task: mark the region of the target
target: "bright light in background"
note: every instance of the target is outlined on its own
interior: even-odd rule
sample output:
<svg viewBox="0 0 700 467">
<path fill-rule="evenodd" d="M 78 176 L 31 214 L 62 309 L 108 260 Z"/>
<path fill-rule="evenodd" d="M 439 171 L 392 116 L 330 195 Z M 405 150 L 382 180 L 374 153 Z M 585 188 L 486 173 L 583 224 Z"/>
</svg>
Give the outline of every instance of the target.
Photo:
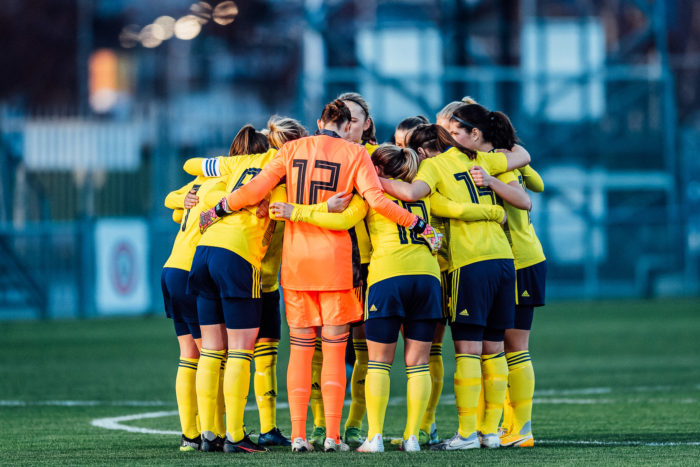
<svg viewBox="0 0 700 467">
<path fill-rule="evenodd" d="M 163 41 L 158 37 L 164 35 L 164 30 L 160 26 L 153 24 L 149 24 L 142 29 L 139 35 L 140 40 L 142 45 L 147 48 L 154 48 L 160 45 Z"/>
<path fill-rule="evenodd" d="M 199 20 L 196 16 L 192 15 L 186 15 L 186 16 L 179 18 L 176 22 L 174 26 L 174 33 L 177 38 L 183 40 L 189 40 L 194 38 L 200 33 L 201 29 L 201 25 Z"/>
<path fill-rule="evenodd" d="M 125 48 L 132 48 L 139 44 L 139 26 L 131 24 L 124 27 L 120 33 L 119 36 L 120 45 Z"/>
<path fill-rule="evenodd" d="M 89 98 L 90 104 L 93 110 L 98 113 L 104 113 L 110 110 L 117 103 L 117 87 L 118 59 L 115 53 L 109 49 L 99 49 L 92 54 L 89 61 Z"/>
<path fill-rule="evenodd" d="M 232 1 L 225 1 L 215 6 L 213 13 L 213 19 L 217 24 L 222 25 L 227 25 L 233 22 L 239 11 L 237 5 Z"/>
<path fill-rule="evenodd" d="M 200 1 L 191 5 L 190 10 L 195 17 L 197 17 L 198 21 L 203 25 L 207 23 L 211 19 L 212 13 L 212 8 L 210 4 L 204 1 Z"/>
<path fill-rule="evenodd" d="M 162 41 L 168 40 L 173 36 L 174 32 L 175 19 L 169 16 L 160 16 L 152 23 L 159 28 L 154 30 L 154 36 Z"/>
</svg>

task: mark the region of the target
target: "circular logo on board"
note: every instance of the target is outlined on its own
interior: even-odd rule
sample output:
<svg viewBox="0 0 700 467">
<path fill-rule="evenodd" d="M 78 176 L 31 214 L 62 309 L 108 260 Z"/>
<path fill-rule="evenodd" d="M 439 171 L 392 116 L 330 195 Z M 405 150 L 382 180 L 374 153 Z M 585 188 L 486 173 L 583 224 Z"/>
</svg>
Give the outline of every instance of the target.
<svg viewBox="0 0 700 467">
<path fill-rule="evenodd" d="M 116 291 L 122 295 L 127 295 L 133 292 L 136 281 L 137 268 L 136 265 L 136 256 L 132 245 L 124 241 L 120 241 L 115 245 L 112 256 L 110 267 L 112 283 Z"/>
</svg>

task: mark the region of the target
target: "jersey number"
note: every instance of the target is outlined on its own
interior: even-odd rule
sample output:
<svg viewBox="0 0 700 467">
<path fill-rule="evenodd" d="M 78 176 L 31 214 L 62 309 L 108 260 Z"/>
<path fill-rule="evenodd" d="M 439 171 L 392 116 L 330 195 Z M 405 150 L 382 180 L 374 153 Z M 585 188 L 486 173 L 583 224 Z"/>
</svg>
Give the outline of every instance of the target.
<svg viewBox="0 0 700 467">
<path fill-rule="evenodd" d="M 245 183 L 246 183 L 246 177 L 250 175 L 251 175 L 251 179 L 261 172 L 262 169 L 258 168 L 247 168 L 241 175 L 234 186 L 231 191 L 233 192 L 234 191 L 240 187 Z"/>
<path fill-rule="evenodd" d="M 409 211 L 420 216 L 427 221 L 429 220 L 427 209 L 423 201 L 408 202 L 402 201 L 394 201 L 400 206 Z M 417 233 L 412 231 L 408 232 L 406 228 L 397 224 L 399 239 L 401 244 L 408 244 L 409 236 L 411 244 L 423 244 L 427 245 L 427 242 L 423 239 L 419 237 Z M 420 212 L 415 212 L 411 208 L 416 208 Z"/>
<path fill-rule="evenodd" d="M 330 171 L 330 176 L 328 181 L 322 181 L 312 180 L 309 184 L 309 205 L 318 203 L 318 195 L 319 191 L 336 191 L 339 179 L 341 164 L 322 160 L 317 160 L 313 168 L 326 170 Z M 308 164 L 308 159 L 294 159 L 292 163 L 293 167 L 297 168 L 296 193 L 296 204 L 304 204 L 304 190 L 306 179 L 306 171 Z"/>
<path fill-rule="evenodd" d="M 191 209 L 187 209 L 186 215 L 182 221 L 181 227 L 181 231 L 183 232 L 187 229 L 186 228 L 187 223 L 190 212 Z M 193 190 L 196 194 L 199 189 L 200 189 L 201 185 L 193 185 L 191 191 Z"/>
<path fill-rule="evenodd" d="M 490 188 L 486 187 L 477 187 L 470 176 L 469 172 L 463 172 L 459 173 L 455 173 L 454 178 L 458 181 L 464 181 L 469 193 L 472 203 L 479 204 L 479 196 L 491 196 L 492 204 L 496 204 L 495 196 L 493 192 Z"/>
</svg>

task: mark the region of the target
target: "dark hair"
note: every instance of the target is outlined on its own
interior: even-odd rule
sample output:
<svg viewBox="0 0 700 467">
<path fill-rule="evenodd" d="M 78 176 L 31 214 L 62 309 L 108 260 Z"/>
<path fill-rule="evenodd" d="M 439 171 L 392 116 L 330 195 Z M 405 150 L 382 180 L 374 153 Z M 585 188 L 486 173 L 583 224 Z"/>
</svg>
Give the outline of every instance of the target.
<svg viewBox="0 0 700 467">
<path fill-rule="evenodd" d="M 344 101 L 350 101 L 360 106 L 365 116 L 365 120 L 369 120 L 370 124 L 366 130 L 364 130 L 361 138 L 363 142 L 377 143 L 376 142 L 375 128 L 373 120 L 370 116 L 370 111 L 369 106 L 365 99 L 358 93 L 354 92 L 346 92 L 339 95 L 337 99 Z"/>
<path fill-rule="evenodd" d="M 399 123 L 396 128 L 397 132 L 399 130 L 404 131 L 411 130 L 423 124 L 430 124 L 429 120 L 425 116 L 420 115 L 406 118 Z"/>
<path fill-rule="evenodd" d="M 496 148 L 506 149 L 510 150 L 518 141 L 515 130 L 508 117 L 502 112 L 493 112 L 478 104 L 465 104 L 456 109 L 452 116 L 452 120 L 455 120 L 461 128 L 467 128 L 470 132 L 472 128 L 476 128 L 481 131 L 485 140 L 490 143 Z"/>
<path fill-rule="evenodd" d="M 454 147 L 472 159 L 476 159 L 476 152 L 463 146 L 454 140 L 447 130 L 436 124 L 424 124 L 414 128 L 407 145 L 417 151 L 419 147 L 432 152 L 436 151 L 440 153 L 444 152 L 450 147 Z"/>
<path fill-rule="evenodd" d="M 383 174 L 388 177 L 400 179 L 410 183 L 416 175 L 420 161 L 419 157 L 413 149 L 409 148 L 402 148 L 394 145 L 386 144 L 381 144 L 373 153 L 371 158 L 375 166 L 380 167 Z"/>
<path fill-rule="evenodd" d="M 257 131 L 255 129 L 252 125 L 248 124 L 239 130 L 232 143 L 229 150 L 229 156 L 265 153 L 269 148 L 269 144 L 268 139 L 265 134 Z"/>
<path fill-rule="evenodd" d="M 325 123 L 332 123 L 338 126 L 351 121 L 351 114 L 349 109 L 342 100 L 337 99 L 325 105 L 320 120 Z"/>
</svg>

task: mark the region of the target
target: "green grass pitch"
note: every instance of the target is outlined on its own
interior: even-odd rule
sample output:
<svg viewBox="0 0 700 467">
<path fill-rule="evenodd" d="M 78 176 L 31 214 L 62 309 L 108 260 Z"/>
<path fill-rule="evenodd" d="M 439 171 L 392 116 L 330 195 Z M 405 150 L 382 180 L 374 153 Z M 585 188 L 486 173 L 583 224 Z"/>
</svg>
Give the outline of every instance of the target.
<svg viewBox="0 0 700 467">
<path fill-rule="evenodd" d="M 177 435 L 136 433 L 93 426 L 94 419 L 135 416 L 121 424 L 145 429 L 179 431 L 178 419 L 170 413 L 176 410 L 174 384 L 178 353 L 171 322 L 163 317 L 77 321 L 0 323 L 0 464 L 51 464 L 222 465 L 234 463 L 276 465 L 286 463 L 312 465 L 350 463 L 368 465 L 399 463 L 452 465 L 470 463 L 613 465 L 620 464 L 697 464 L 700 457 L 700 300 L 660 300 L 656 301 L 558 302 L 536 312 L 531 348 L 537 381 L 533 423 L 536 448 L 437 452 L 403 453 L 386 443 L 389 452 L 382 455 L 350 453 L 292 455 L 286 447 L 265 454 L 179 453 Z M 452 386 L 454 359 L 450 338 L 444 344 L 445 386 L 438 414 L 438 429 L 442 436 L 452 435 L 457 425 Z M 406 413 L 400 398 L 406 396 L 401 353 L 392 368 L 392 398 L 386 419 L 385 437 L 401 436 Z M 280 403 L 286 403 L 285 378 L 289 337 L 283 337 L 278 367 Z M 284 434 L 291 432 L 287 408 L 278 409 L 278 422 Z M 256 410 L 246 412 L 246 424 L 250 429 L 259 430 Z M 165 412 L 149 419 L 141 414 Z"/>
</svg>

